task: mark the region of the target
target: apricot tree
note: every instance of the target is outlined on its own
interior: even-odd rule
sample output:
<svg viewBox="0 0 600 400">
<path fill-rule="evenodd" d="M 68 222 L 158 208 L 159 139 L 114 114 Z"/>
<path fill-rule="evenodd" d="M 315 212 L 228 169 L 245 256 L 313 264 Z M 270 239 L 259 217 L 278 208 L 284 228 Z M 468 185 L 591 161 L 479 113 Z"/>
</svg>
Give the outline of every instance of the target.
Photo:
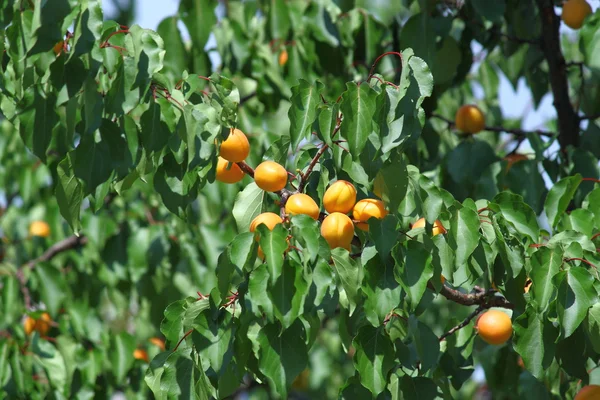
<svg viewBox="0 0 600 400">
<path fill-rule="evenodd" d="M 104 20 L 100 0 L 21 0 L 0 5 L 2 27 L 0 171 L 0 398 L 108 398 L 120 392 L 127 398 L 232 398 L 455 399 L 489 394 L 495 399 L 592 399 L 600 392 L 600 255 L 600 124 L 600 13 L 584 0 L 526 0 L 414 1 L 291 0 L 251 1 L 182 0 L 176 15 L 166 17 L 155 31 L 121 21 Z M 523 129 L 524 115 L 515 119 L 504 116 L 497 97 L 501 79 L 527 88 L 536 109 L 549 94 L 557 117 L 536 129 Z M 561 16 L 571 29 L 561 36 Z"/>
</svg>

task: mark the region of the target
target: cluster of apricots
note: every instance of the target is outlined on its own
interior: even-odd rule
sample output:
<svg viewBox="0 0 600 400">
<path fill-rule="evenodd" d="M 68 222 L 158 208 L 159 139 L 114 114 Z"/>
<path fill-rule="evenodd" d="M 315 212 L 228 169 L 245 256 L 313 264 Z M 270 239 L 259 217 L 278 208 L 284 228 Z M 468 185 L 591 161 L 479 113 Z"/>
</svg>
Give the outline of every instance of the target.
<svg viewBox="0 0 600 400">
<path fill-rule="evenodd" d="M 46 336 L 50 329 L 51 328 L 52 320 L 50 316 L 47 312 L 43 312 L 37 319 L 27 315 L 23 321 L 24 331 L 28 337 L 33 331 L 37 331 L 41 336 Z"/>
<path fill-rule="evenodd" d="M 372 218 L 383 219 L 388 213 L 382 200 L 369 198 L 356 201 L 357 191 L 353 184 L 344 180 L 337 180 L 328 187 L 323 197 L 323 205 L 326 212 L 322 220 L 320 230 L 321 234 L 331 248 L 343 248 L 350 251 L 356 228 L 365 231 L 369 230 L 368 220 Z M 238 129 L 231 129 L 229 137 L 221 143 L 216 173 L 216 180 L 226 183 L 239 182 L 244 176 L 244 172 L 237 163 L 243 162 L 249 154 L 250 148 L 248 140 L 244 133 Z M 478 333 L 483 340 L 490 344 L 498 345 L 507 341 L 512 336 L 512 325 L 510 317 L 502 311 L 490 310 L 479 316 L 476 326 Z M 254 181 L 260 189 L 270 192 L 279 192 L 285 188 L 288 182 L 288 172 L 283 166 L 273 161 L 264 161 L 254 169 Z M 318 205 L 309 195 L 302 193 L 293 193 L 287 200 L 284 208 L 286 216 L 302 214 L 307 215 L 319 221 L 322 214 Z M 255 217 L 251 222 L 249 229 L 253 233 L 259 225 L 264 224 L 270 231 L 284 222 L 282 216 L 271 212 L 264 212 Z M 382 176 L 378 175 L 375 179 L 373 193 L 380 198 L 385 186 Z M 440 220 L 435 220 L 432 231 L 433 236 L 447 232 Z M 413 223 L 411 229 L 425 228 L 426 222 L 423 217 Z M 467 122 L 466 126 L 472 133 L 479 128 Z M 259 247 L 258 254 L 260 258 L 265 258 L 262 251 Z M 466 118 L 461 117 L 461 123 L 471 115 L 467 114 Z M 441 276 L 442 284 L 446 283 L 445 278 Z M 469 114 L 474 109 L 470 108 Z M 481 122 L 481 128 L 485 123 Z"/>
</svg>

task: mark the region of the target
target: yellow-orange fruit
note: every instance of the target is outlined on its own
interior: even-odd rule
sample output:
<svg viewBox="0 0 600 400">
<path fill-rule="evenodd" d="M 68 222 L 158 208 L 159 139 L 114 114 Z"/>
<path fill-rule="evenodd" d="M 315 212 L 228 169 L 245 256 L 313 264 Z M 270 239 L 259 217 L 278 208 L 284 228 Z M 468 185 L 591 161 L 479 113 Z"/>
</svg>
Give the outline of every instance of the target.
<svg viewBox="0 0 600 400">
<path fill-rule="evenodd" d="M 64 46 L 64 41 L 60 41 L 56 43 L 53 48 L 54 53 L 58 56 L 59 55 L 62 53 Z"/>
<path fill-rule="evenodd" d="M 288 174 L 284 167 L 273 161 L 264 161 L 255 168 L 254 175 L 254 179 L 259 188 L 271 192 L 276 192 L 282 189 L 286 186 Z"/>
<path fill-rule="evenodd" d="M 345 214 L 352 210 L 356 202 L 356 190 L 353 184 L 344 180 L 338 180 L 329 187 L 326 191 L 323 198 L 323 203 L 325 210 L 329 213 L 339 212 Z"/>
<path fill-rule="evenodd" d="M 506 170 L 507 173 L 514 164 L 520 161 L 527 160 L 529 160 L 527 156 L 523 154 L 510 154 L 503 158 L 507 161 Z"/>
<path fill-rule="evenodd" d="M 589 385 L 582 387 L 582 388 L 577 394 L 574 399 L 575 400 L 596 400 L 600 399 L 600 385 Z"/>
<path fill-rule="evenodd" d="M 485 125 L 485 118 L 483 113 L 477 106 L 473 105 L 463 105 L 457 110 L 455 118 L 455 124 L 457 129 L 465 133 L 474 134 L 479 132 L 484 129 Z"/>
<path fill-rule="evenodd" d="M 532 284 L 532 281 L 529 279 L 528 279 L 524 287 L 524 293 L 528 293 Z"/>
<path fill-rule="evenodd" d="M 486 342 L 493 345 L 499 345 L 505 343 L 511 336 L 513 331 L 510 317 L 504 312 L 496 310 L 489 310 L 479 316 L 476 324 L 476 328 L 480 337 Z"/>
<path fill-rule="evenodd" d="M 35 325 L 35 330 L 39 332 L 41 336 L 45 336 L 51 328 L 51 324 L 52 320 L 49 314 L 45 312 L 36 320 Z"/>
<path fill-rule="evenodd" d="M 325 238 L 331 249 L 341 247 L 350 251 L 352 239 L 354 235 L 354 226 L 351 219 L 345 214 L 338 212 L 333 212 L 324 219 L 321 225 L 321 235 Z"/>
<path fill-rule="evenodd" d="M 231 163 L 229 170 L 228 168 L 229 162 L 223 158 L 219 156 L 217 165 L 216 174 L 216 180 L 222 182 L 231 184 L 236 183 L 243 179 L 244 173 L 241 169 L 236 163 Z"/>
<path fill-rule="evenodd" d="M 314 200 L 309 196 L 302 193 L 291 195 L 288 199 L 285 206 L 285 210 L 288 215 L 304 214 L 309 216 L 316 220 L 319 218 L 320 211 L 318 206 Z"/>
<path fill-rule="evenodd" d="M 36 320 L 33 318 L 27 315 L 23 322 L 24 327 L 24 331 L 26 335 L 30 335 L 34 330 L 35 328 Z"/>
<path fill-rule="evenodd" d="M 29 230 L 29 236 L 48 237 L 50 234 L 50 228 L 48 224 L 44 221 L 35 221 L 30 225 Z"/>
<path fill-rule="evenodd" d="M 278 59 L 279 64 L 280 66 L 284 66 L 287 63 L 288 59 L 288 53 L 286 49 L 283 49 L 280 53 Z"/>
<path fill-rule="evenodd" d="M 166 347 L 165 345 L 165 341 L 162 339 L 157 337 L 153 337 L 147 340 L 149 341 L 149 342 L 160 348 L 161 351 L 165 351 Z"/>
<path fill-rule="evenodd" d="M 384 218 L 388 213 L 385 209 L 384 203 L 380 200 L 374 199 L 363 199 L 356 203 L 353 210 L 353 218 L 357 221 L 356 226 L 360 229 L 364 231 L 369 231 L 369 226 L 367 221 L 372 217 L 379 219 Z"/>
<path fill-rule="evenodd" d="M 584 20 L 588 15 L 592 13 L 592 9 L 590 5 L 587 1 L 583 0 L 568 0 L 563 4 L 562 13 L 561 17 L 564 23 L 571 28 L 576 30 L 581 28 L 583 24 Z"/>
<path fill-rule="evenodd" d="M 441 281 L 442 285 L 445 283 L 446 279 L 443 274 L 442 276 L 441 274 Z"/>
<path fill-rule="evenodd" d="M 269 230 L 273 230 L 276 225 L 282 223 L 283 221 L 280 216 L 274 213 L 270 212 L 266 212 L 260 214 L 251 221 L 250 228 L 250 232 L 254 232 L 260 224 L 265 224 Z"/>
<path fill-rule="evenodd" d="M 434 237 L 435 236 L 439 234 L 444 234 L 447 232 L 440 221 L 439 220 L 435 220 L 432 231 Z M 426 222 L 424 218 L 420 218 L 412 225 L 411 229 L 421 228 L 425 228 Z"/>
<path fill-rule="evenodd" d="M 249 153 L 249 142 L 246 136 L 240 129 L 232 128 L 229 135 L 225 141 L 223 141 L 220 147 L 219 154 L 221 157 L 228 161 L 235 162 L 240 162 L 245 160 Z"/>
<path fill-rule="evenodd" d="M 133 353 L 133 357 L 136 359 L 141 360 L 147 363 L 149 362 L 149 358 L 147 353 L 146 350 L 137 348 L 139 349 L 135 349 Z"/>
</svg>

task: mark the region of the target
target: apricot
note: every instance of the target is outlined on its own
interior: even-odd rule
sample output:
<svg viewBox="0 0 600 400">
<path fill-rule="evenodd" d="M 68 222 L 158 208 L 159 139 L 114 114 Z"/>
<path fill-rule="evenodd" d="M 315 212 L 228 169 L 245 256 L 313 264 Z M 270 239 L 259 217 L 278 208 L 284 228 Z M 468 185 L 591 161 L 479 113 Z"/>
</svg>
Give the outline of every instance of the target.
<svg viewBox="0 0 600 400">
<path fill-rule="evenodd" d="M 344 180 L 338 180 L 329 187 L 326 191 L 323 198 L 323 204 L 325 209 L 328 213 L 332 213 L 336 212 L 346 214 L 352 210 L 356 202 L 356 190 L 353 184 Z"/>
<path fill-rule="evenodd" d="M 479 132 L 484 129 L 485 125 L 485 118 L 483 113 L 477 106 L 473 105 L 463 105 L 457 110 L 455 117 L 455 124 L 457 129 L 465 133 L 471 134 L 475 134 Z"/>
<path fill-rule="evenodd" d="M 236 163 L 232 163 L 228 169 L 230 162 L 219 156 L 218 159 L 216 173 L 216 180 L 222 182 L 231 184 L 236 183 L 243 179 L 244 173 L 241 169 Z"/>
<path fill-rule="evenodd" d="M 34 330 L 35 328 L 36 320 L 33 318 L 29 316 L 26 316 L 25 320 L 23 322 L 24 327 L 24 331 L 26 335 L 30 335 Z"/>
<path fill-rule="evenodd" d="M 482 339 L 489 344 L 498 345 L 505 343 L 511 336 L 513 331 L 511 319 L 506 313 L 496 310 L 488 310 L 479 316 L 476 325 L 477 332 Z"/>
<path fill-rule="evenodd" d="M 226 160 L 232 162 L 240 162 L 245 160 L 249 154 L 250 149 L 248 139 L 242 131 L 236 128 L 231 128 L 230 133 L 226 140 L 221 143 L 219 155 Z"/>
<path fill-rule="evenodd" d="M 433 231 L 432 229 L 433 236 L 435 236 L 439 234 L 445 234 L 447 231 L 439 220 L 435 220 L 434 224 L 433 225 Z M 424 218 L 420 218 L 412 225 L 411 229 L 422 228 L 424 228 L 426 222 Z"/>
<path fill-rule="evenodd" d="M 324 219 L 321 225 L 321 234 L 332 249 L 340 247 L 350 251 L 352 241 L 354 234 L 354 226 L 351 219 L 345 214 L 338 212 L 333 212 Z"/>
<path fill-rule="evenodd" d="M 446 277 L 445 279 L 444 274 L 443 276 L 442 274 L 440 279 L 443 286 L 446 281 Z"/>
<path fill-rule="evenodd" d="M 165 351 L 166 348 L 164 340 L 158 337 L 153 337 L 147 340 L 149 341 L 149 342 L 160 348 L 161 351 Z"/>
<path fill-rule="evenodd" d="M 384 203 L 380 200 L 374 199 L 363 199 L 356 203 L 353 210 L 353 218 L 357 221 L 356 226 L 360 229 L 364 231 L 369 231 L 369 226 L 367 222 L 369 218 L 374 217 L 378 219 L 384 218 L 388 213 L 385 209 Z"/>
<path fill-rule="evenodd" d="M 523 154 L 510 154 L 503 158 L 507 161 L 506 169 L 506 173 L 509 173 L 508 172 L 512 166 L 513 165 L 520 161 L 527 160 L 529 160 L 527 156 Z"/>
<path fill-rule="evenodd" d="M 34 221 L 29 227 L 29 236 L 48 237 L 50 234 L 50 226 L 44 221 Z"/>
<path fill-rule="evenodd" d="M 59 55 L 62 53 L 64 46 L 64 41 L 60 41 L 56 43 L 53 48 L 54 53 L 58 56 Z"/>
<path fill-rule="evenodd" d="M 582 387 L 582 388 L 577 394 L 574 399 L 575 400 L 595 400 L 600 399 L 600 385 L 589 385 Z"/>
<path fill-rule="evenodd" d="M 309 196 L 300 192 L 289 197 L 285 205 L 285 210 L 288 215 L 304 214 L 309 216 L 316 220 L 319 218 L 320 211 L 318 206 L 314 200 Z"/>
<path fill-rule="evenodd" d="M 288 53 L 286 49 L 283 49 L 280 53 L 278 58 L 278 62 L 280 66 L 284 66 L 287 63 L 288 59 Z"/>
<path fill-rule="evenodd" d="M 590 5 L 587 1 L 583 0 L 567 0 L 563 5 L 561 18 L 566 25 L 575 30 L 580 29 L 582 26 L 585 19 L 588 15 L 592 13 L 592 9 Z"/>
<path fill-rule="evenodd" d="M 274 213 L 270 212 L 266 212 L 260 214 L 253 219 L 250 225 L 250 232 L 254 232 L 260 224 L 265 224 L 269 230 L 273 230 L 276 225 L 283 223 L 283 221 L 280 216 Z"/>
<path fill-rule="evenodd" d="M 143 361 L 147 363 L 149 362 L 149 358 L 147 353 L 146 350 L 137 348 L 139 349 L 137 349 L 134 350 L 133 355 L 134 359 L 142 360 Z"/>
<path fill-rule="evenodd" d="M 284 188 L 287 183 L 288 174 L 284 167 L 273 161 L 264 161 L 255 168 L 254 175 L 254 179 L 259 188 L 271 192 L 276 192 Z"/>
<path fill-rule="evenodd" d="M 35 329 L 39 332 L 41 336 L 45 336 L 51 328 L 51 324 L 52 320 L 50 316 L 47 312 L 46 312 L 41 315 L 39 319 L 37 319 L 35 325 Z"/>
</svg>

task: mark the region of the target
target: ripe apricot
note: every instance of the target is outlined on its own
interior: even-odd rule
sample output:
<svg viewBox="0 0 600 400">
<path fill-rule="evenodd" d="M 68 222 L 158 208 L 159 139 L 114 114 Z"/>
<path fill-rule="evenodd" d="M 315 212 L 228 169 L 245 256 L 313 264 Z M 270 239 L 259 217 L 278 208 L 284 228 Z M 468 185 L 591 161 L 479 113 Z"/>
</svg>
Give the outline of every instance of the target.
<svg viewBox="0 0 600 400">
<path fill-rule="evenodd" d="M 315 220 L 319 218 L 320 211 L 318 206 L 314 200 L 309 196 L 303 193 L 299 193 L 293 195 L 289 197 L 285 205 L 285 209 L 286 213 L 290 215 L 303 214 L 307 215 L 311 217 Z"/>
<path fill-rule="evenodd" d="M 574 399 L 575 400 L 595 400 L 600 399 L 600 385 L 589 385 L 582 387 L 582 388 L 577 394 Z"/>
<path fill-rule="evenodd" d="M 592 9 L 590 5 L 587 1 L 583 0 L 568 0 L 563 4 L 562 13 L 561 17 L 564 23 L 571 28 L 576 30 L 581 28 L 583 24 L 584 20 L 588 15 L 592 13 Z"/>
<path fill-rule="evenodd" d="M 254 175 L 254 179 L 259 188 L 271 192 L 276 192 L 282 189 L 286 186 L 288 174 L 284 167 L 273 161 L 264 161 L 255 168 Z"/>
<path fill-rule="evenodd" d="M 60 41 L 56 43 L 53 48 L 54 53 L 58 56 L 59 55 L 62 53 L 64 46 L 64 41 Z"/>
<path fill-rule="evenodd" d="M 157 337 L 153 337 L 147 340 L 149 341 L 149 342 L 160 348 L 161 351 L 165 351 L 166 347 L 165 345 L 165 341 L 162 339 Z"/>
<path fill-rule="evenodd" d="M 442 274 L 440 279 L 443 286 L 446 281 L 446 277 L 445 279 L 444 274 L 443 276 Z"/>
<path fill-rule="evenodd" d="M 230 133 L 226 140 L 221 143 L 219 154 L 221 157 L 228 161 L 235 162 L 240 162 L 246 159 L 250 151 L 248 139 L 242 131 L 236 128 L 231 128 Z"/>
<path fill-rule="evenodd" d="M 351 219 L 345 214 L 338 212 L 333 212 L 324 219 L 321 225 L 321 235 L 325 238 L 331 249 L 341 247 L 350 251 L 352 239 L 354 235 L 354 226 Z"/>
<path fill-rule="evenodd" d="M 288 59 L 288 53 L 286 49 L 283 49 L 280 53 L 278 59 L 279 64 L 280 66 L 284 66 L 287 63 Z"/>
<path fill-rule="evenodd" d="M 436 219 L 433 225 L 433 231 L 432 229 L 433 236 L 435 236 L 439 234 L 444 234 L 447 232 L 440 221 Z M 425 222 L 426 222 L 424 218 L 420 218 L 412 225 L 411 229 L 422 228 L 426 227 L 425 226 Z"/>
<path fill-rule="evenodd" d="M 41 336 L 45 336 L 51 328 L 51 324 L 52 320 L 49 314 L 45 312 L 41 315 L 39 319 L 36 320 L 35 325 L 35 330 L 39 332 Z"/>
<path fill-rule="evenodd" d="M 508 172 L 512 166 L 513 165 L 519 161 L 528 160 L 527 156 L 523 154 L 510 154 L 503 158 L 507 161 L 506 169 L 506 173 L 509 173 Z"/>
<path fill-rule="evenodd" d="M 260 214 L 251 221 L 250 228 L 250 232 L 254 232 L 260 224 L 265 224 L 269 230 L 273 230 L 276 225 L 283 223 L 283 221 L 280 216 L 274 213 L 270 212 L 266 212 Z"/>
<path fill-rule="evenodd" d="M 356 190 L 353 184 L 344 180 L 338 180 L 331 185 L 326 191 L 323 198 L 323 204 L 325 209 L 328 213 L 332 213 L 336 212 L 346 214 L 352 210 L 356 202 Z"/>
<path fill-rule="evenodd" d="M 374 199 L 363 199 L 356 203 L 353 210 L 353 218 L 358 221 L 355 226 L 364 231 L 369 231 L 369 226 L 367 222 L 369 218 L 374 217 L 378 219 L 384 218 L 388 213 L 385 209 L 384 203 L 380 200 Z"/>
<path fill-rule="evenodd" d="M 35 328 L 36 320 L 33 318 L 27 315 L 23 322 L 24 327 L 24 331 L 26 335 L 30 335 L 34 330 Z"/>
<path fill-rule="evenodd" d="M 236 163 L 231 163 L 229 170 L 228 167 L 229 163 L 230 162 L 219 156 L 218 159 L 216 173 L 216 180 L 226 183 L 236 183 L 243 179 L 244 173 L 241 169 Z"/>
<path fill-rule="evenodd" d="M 477 106 L 473 105 L 463 105 L 457 110 L 455 117 L 455 124 L 457 129 L 465 133 L 471 134 L 475 134 L 479 132 L 484 129 L 485 125 L 485 118 L 483 113 Z"/>
<path fill-rule="evenodd" d="M 479 316 L 476 324 L 476 328 L 480 337 L 486 342 L 493 345 L 499 345 L 504 343 L 511 337 L 513 329 L 512 328 L 512 323 L 510 317 L 504 312 L 496 310 L 489 310 Z"/>
<path fill-rule="evenodd" d="M 30 225 L 29 230 L 29 236 L 48 237 L 50 234 L 50 226 L 44 221 L 35 221 Z"/>
<path fill-rule="evenodd" d="M 149 358 L 147 353 L 146 350 L 137 348 L 139 349 L 137 349 L 134 350 L 133 355 L 134 359 L 142 360 L 143 361 L 147 363 L 149 362 Z"/>
</svg>

